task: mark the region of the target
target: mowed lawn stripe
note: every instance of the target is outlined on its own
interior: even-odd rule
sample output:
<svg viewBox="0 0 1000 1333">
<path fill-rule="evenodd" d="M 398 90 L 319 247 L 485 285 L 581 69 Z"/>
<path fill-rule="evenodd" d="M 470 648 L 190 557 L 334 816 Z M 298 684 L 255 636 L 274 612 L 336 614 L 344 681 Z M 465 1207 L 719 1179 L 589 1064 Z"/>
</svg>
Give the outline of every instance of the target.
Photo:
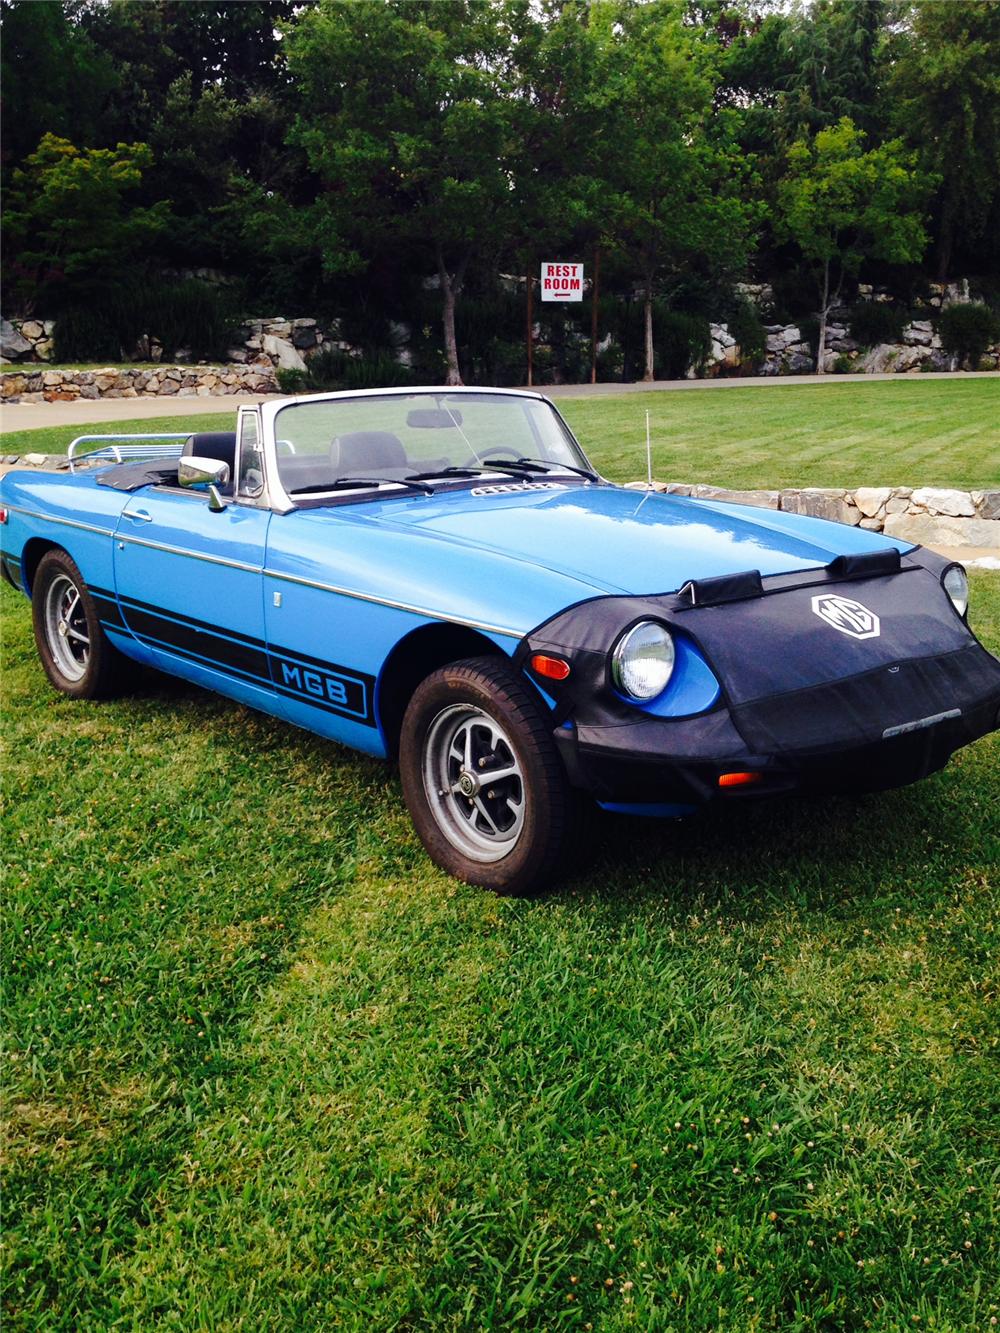
<svg viewBox="0 0 1000 1333">
<path fill-rule="evenodd" d="M 913 1326 L 913 1314 L 947 1329 L 986 1327 L 997 1287 L 995 1164 L 1000 1146 L 993 993 L 999 847 L 996 738 L 980 742 L 919 787 L 864 799 L 740 806 L 684 825 L 603 820 L 585 860 L 557 895 L 535 902 L 506 902 L 453 883 L 427 864 L 402 811 L 395 777 L 377 764 L 194 689 L 148 677 L 134 698 L 98 708 L 57 699 L 34 664 L 26 606 L 4 588 L 9 890 L 5 936 L 8 1016 L 7 1317 L 10 1328 L 351 1328 L 726 1329 Z M 1000 579 L 974 579 L 973 618 L 994 648 L 1000 647 Z"/>
<path fill-rule="evenodd" d="M 614 481 L 636 480 L 645 477 L 645 412 L 649 410 L 656 478 L 755 489 L 799 486 L 934 485 L 986 489 L 1000 487 L 1000 379 L 937 381 L 908 378 L 898 381 L 800 386 L 789 384 L 558 400 L 558 405 L 596 465 Z"/>
</svg>

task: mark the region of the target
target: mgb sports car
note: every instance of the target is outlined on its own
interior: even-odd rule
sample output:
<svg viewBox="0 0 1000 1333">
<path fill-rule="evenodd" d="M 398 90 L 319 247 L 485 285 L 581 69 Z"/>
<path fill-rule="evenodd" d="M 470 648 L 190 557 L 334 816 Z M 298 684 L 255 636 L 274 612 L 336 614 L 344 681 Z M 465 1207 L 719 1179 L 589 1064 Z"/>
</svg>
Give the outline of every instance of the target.
<svg viewBox="0 0 1000 1333">
<path fill-rule="evenodd" d="M 598 476 L 555 407 L 537 393 L 487 389 L 424 388 L 315 395 L 240 407 L 235 431 L 171 438 L 81 437 L 59 470 L 9 472 L 0 491 L 3 575 L 31 598 L 38 652 L 51 684 L 73 699 L 97 699 L 127 683 L 135 662 L 180 676 L 369 754 L 398 761 L 406 804 L 430 857 L 454 875 L 502 893 L 527 892 L 553 881 L 563 864 L 581 797 L 618 812 L 679 817 L 706 805 L 800 792 L 862 792 L 906 784 L 942 767 L 955 750 L 998 727 L 1000 667 L 967 626 L 967 584 L 963 567 L 901 540 L 805 516 L 619 487 Z"/>
</svg>

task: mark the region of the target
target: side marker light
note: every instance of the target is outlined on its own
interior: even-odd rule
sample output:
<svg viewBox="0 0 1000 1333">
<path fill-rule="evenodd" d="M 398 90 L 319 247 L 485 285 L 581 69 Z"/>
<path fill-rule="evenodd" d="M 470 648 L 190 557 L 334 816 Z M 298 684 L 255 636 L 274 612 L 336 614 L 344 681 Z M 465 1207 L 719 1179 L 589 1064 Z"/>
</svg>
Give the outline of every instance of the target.
<svg viewBox="0 0 1000 1333">
<path fill-rule="evenodd" d="M 530 659 L 530 664 L 532 668 L 538 675 L 558 681 L 566 680 L 570 673 L 570 666 L 565 660 L 541 653 L 535 653 Z"/>
<path fill-rule="evenodd" d="M 762 780 L 763 774 L 759 772 L 745 771 L 747 772 L 731 772 L 721 774 L 718 779 L 718 786 L 723 789 L 746 786 L 756 784 Z"/>
</svg>

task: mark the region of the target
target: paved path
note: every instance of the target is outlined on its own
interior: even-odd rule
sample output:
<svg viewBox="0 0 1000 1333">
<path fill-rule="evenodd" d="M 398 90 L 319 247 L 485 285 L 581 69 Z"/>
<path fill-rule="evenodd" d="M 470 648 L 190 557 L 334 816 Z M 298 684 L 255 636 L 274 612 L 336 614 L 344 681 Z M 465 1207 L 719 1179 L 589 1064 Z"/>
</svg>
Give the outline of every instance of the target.
<svg viewBox="0 0 1000 1333">
<path fill-rule="evenodd" d="M 668 390 L 702 390 L 706 389 L 786 387 L 806 385 L 830 385 L 850 383 L 869 383 L 875 381 L 949 380 L 953 379 L 970 380 L 1000 378 L 1000 371 L 981 372 L 931 372 L 913 375 L 892 373 L 841 375 L 805 375 L 766 377 L 762 376 L 691 380 L 678 380 L 626 383 L 611 383 L 541 386 L 538 391 L 550 397 L 570 397 L 613 396 L 622 394 Z"/>
<path fill-rule="evenodd" d="M 77 400 L 68 402 L 4 404 L 0 410 L 0 433 L 43 428 L 84 426 L 99 422 L 113 422 L 146 418 L 160 418 L 219 413 L 230 416 L 235 426 L 236 407 L 285 396 L 256 394 L 209 397 L 154 397 L 130 399 Z"/>
<path fill-rule="evenodd" d="M 58 427 L 146 418 L 218 413 L 235 415 L 237 406 L 285 395 L 235 395 L 224 397 L 162 397 L 3 405 L 0 409 L 0 433 L 48 427 Z M 891 381 L 1000 378 L 1000 371 L 983 372 L 936 372 L 915 376 L 894 374 L 724 378 L 720 379 L 655 381 L 651 383 L 613 383 L 540 386 L 539 391 L 552 398 L 600 397 L 645 392 L 748 388 L 763 388 Z"/>
</svg>

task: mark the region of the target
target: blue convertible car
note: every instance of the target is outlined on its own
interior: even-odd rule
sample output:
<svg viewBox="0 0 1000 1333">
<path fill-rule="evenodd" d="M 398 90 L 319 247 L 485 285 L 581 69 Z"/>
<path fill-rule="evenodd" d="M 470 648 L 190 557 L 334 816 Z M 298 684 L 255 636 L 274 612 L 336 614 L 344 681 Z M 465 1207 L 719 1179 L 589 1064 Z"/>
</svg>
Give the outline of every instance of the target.
<svg viewBox="0 0 1000 1333">
<path fill-rule="evenodd" d="M 63 471 L 9 473 L 2 481 L 2 573 L 31 597 L 38 651 L 51 683 L 68 696 L 87 700 L 111 693 L 136 662 L 160 668 L 373 755 L 398 758 L 405 799 L 429 855 L 456 876 L 501 892 L 525 892 L 553 879 L 567 849 L 580 792 L 615 810 L 675 817 L 703 804 L 798 791 L 861 791 L 906 784 L 942 766 L 954 750 L 998 726 L 1000 663 L 984 650 L 966 624 L 967 584 L 961 566 L 883 535 L 781 512 L 623 489 L 597 476 L 554 406 L 537 393 L 429 388 L 317 395 L 240 408 L 235 433 L 198 434 L 155 445 L 122 437 L 83 454 L 78 440 Z"/>
</svg>

